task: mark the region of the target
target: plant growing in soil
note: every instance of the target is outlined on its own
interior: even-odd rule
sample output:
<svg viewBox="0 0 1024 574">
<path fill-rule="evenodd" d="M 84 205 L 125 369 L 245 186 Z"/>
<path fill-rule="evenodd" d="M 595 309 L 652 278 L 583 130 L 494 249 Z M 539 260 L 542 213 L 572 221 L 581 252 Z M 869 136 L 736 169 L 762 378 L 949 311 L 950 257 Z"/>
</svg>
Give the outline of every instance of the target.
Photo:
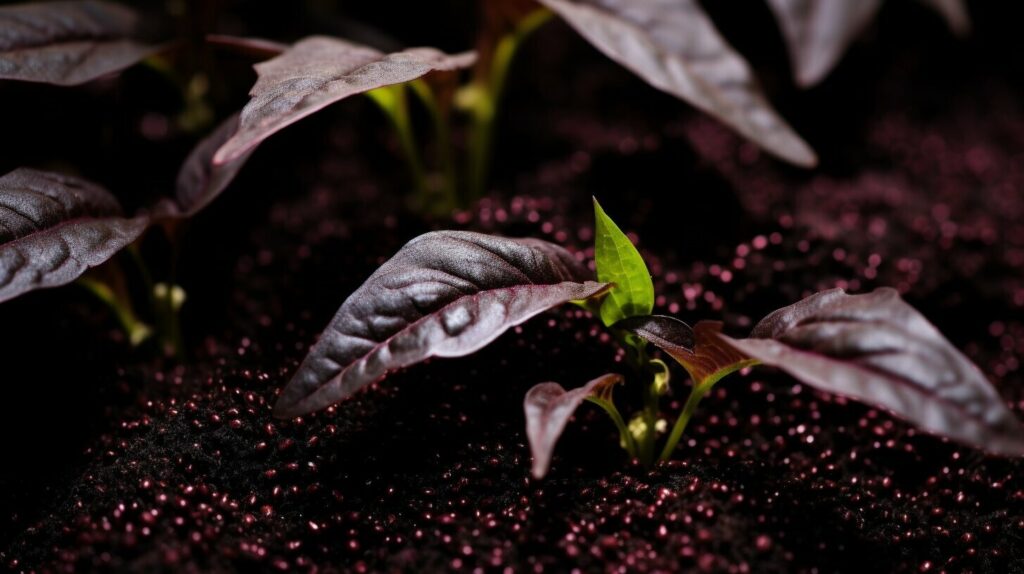
<svg viewBox="0 0 1024 574">
<path fill-rule="evenodd" d="M 211 159 L 218 146 L 237 129 L 238 115 L 229 118 L 189 154 L 178 172 L 174 194 L 130 216 L 125 215 L 118 200 L 103 187 L 78 177 L 29 168 L 18 168 L 0 177 L 0 303 L 34 290 L 76 282 L 109 306 L 134 346 L 157 334 L 166 351 L 181 355 L 178 313 L 186 295 L 180 286 L 175 285 L 172 271 L 164 282 L 154 282 L 139 246 L 146 231 L 154 227 L 161 229 L 173 244 L 179 238 L 181 223 L 204 208 L 230 183 L 245 159 L 216 167 Z M 0 79 L 73 87 L 121 70 L 171 48 L 147 40 L 141 17 L 128 7 L 109 2 L 90 0 L 11 5 L 0 8 Z M 124 249 L 135 272 L 130 274 L 114 261 L 95 270 Z M 149 303 L 145 321 L 137 314 L 143 299 Z M 134 290 L 126 278 L 136 276 L 143 285 Z M 155 330 L 146 321 L 155 323 Z"/>
<path fill-rule="evenodd" d="M 220 37 L 214 41 L 274 57 L 255 66 L 259 78 L 250 93 L 252 99 L 242 111 L 239 129 L 216 153 L 215 164 L 239 161 L 271 135 L 293 123 L 351 95 L 366 93 L 377 103 L 393 123 L 421 199 L 443 212 L 481 196 L 486 184 L 496 117 L 513 58 L 526 38 L 555 15 L 563 19 L 597 49 L 656 88 L 694 105 L 777 157 L 798 166 L 813 167 L 818 156 L 770 105 L 746 60 L 728 44 L 696 0 L 505 0 L 481 2 L 476 52 L 448 55 L 429 47 L 386 53 L 341 39 L 319 36 L 305 38 L 288 47 L 260 40 Z M 881 1 L 857 2 L 767 0 L 784 33 L 799 86 L 808 88 L 820 81 L 839 60 L 843 52 L 880 9 Z M 407 94 L 415 94 L 432 119 L 436 149 L 435 176 L 430 176 L 415 135 Z M 451 124 L 454 111 L 466 113 L 466 185 L 458 185 Z M 924 0 L 945 18 L 955 33 L 966 34 L 971 24 L 961 0 Z M 472 81 L 459 87 L 455 71 L 473 67 Z"/>
<path fill-rule="evenodd" d="M 557 245 L 535 239 L 512 239 L 461 231 L 434 231 L 411 240 L 346 300 L 279 397 L 274 413 L 286 419 L 320 410 L 397 370 L 433 357 L 457 357 L 474 353 L 510 328 L 556 306 L 571 302 L 589 309 L 619 342 L 630 369 L 629 375 L 608 374 L 568 391 L 555 382 L 540 383 L 527 393 L 524 406 L 535 477 L 546 475 L 555 443 L 576 409 L 585 401 L 604 409 L 619 431 L 620 444 L 629 455 L 647 466 L 670 458 L 703 397 L 728 374 L 759 365 L 775 366 L 813 387 L 880 407 L 934 434 L 1004 456 L 1024 456 L 1024 430 L 979 369 L 890 287 L 854 296 L 837 289 L 817 293 L 766 316 L 745 339 L 725 335 L 719 322 L 701 321 L 693 328 L 673 317 L 652 314 L 655 297 L 652 280 L 640 253 L 595 201 L 595 275 L 574 256 Z M 689 395 L 670 429 L 661 402 L 673 389 L 672 368 L 650 353 L 652 344 L 684 368 L 691 381 Z M 625 381 L 642 396 L 642 410 L 627 418 L 613 399 L 613 389 Z"/>
<path fill-rule="evenodd" d="M 615 0 L 507 0 L 480 3 L 481 22 L 476 51 L 451 55 L 432 48 L 413 48 L 389 53 L 335 38 L 312 36 L 290 46 L 271 41 L 220 36 L 211 37 L 210 42 L 268 60 L 256 65 L 258 78 L 245 109 L 227 119 L 196 147 L 180 171 L 175 195 L 126 219 L 114 197 L 96 185 L 73 177 L 32 170 L 17 170 L 0 179 L 0 302 L 34 289 L 70 283 L 130 245 L 134 262 L 140 262 L 138 243 L 147 227 L 159 223 L 174 244 L 179 221 L 197 213 L 227 187 L 261 141 L 289 125 L 351 95 L 367 93 L 390 118 L 409 163 L 422 207 L 445 213 L 478 197 L 486 184 L 496 114 L 512 61 L 523 40 L 554 15 L 560 16 L 593 45 L 655 87 L 684 100 L 715 117 L 775 155 L 797 165 L 809 166 L 817 162 L 812 149 L 770 108 L 745 60 L 725 42 L 696 0 L 626 2 Z M 98 0 L 13 5 L 0 8 L 0 79 L 71 86 L 126 68 L 169 47 L 149 41 L 142 18 L 126 6 Z M 857 8 L 827 2 L 768 1 L 782 25 L 801 84 L 810 85 L 831 69 L 847 45 L 877 10 L 881 0 L 856 4 Z M 136 317 L 121 271 L 114 268 L 84 278 L 79 282 L 111 306 L 134 344 L 146 339 L 151 329 Z M 181 349 L 177 313 L 185 293 L 171 281 L 145 285 L 162 338 L 169 347 Z M 416 136 L 409 101 L 413 93 L 431 118 L 435 136 L 436 174 L 428 173 Z M 453 147 L 452 110 L 466 111 L 466 184 L 459 186 Z M 928 0 L 958 32 L 968 29 L 967 15 L 959 1 Z M 472 81 L 460 87 L 457 71 L 473 67 Z M 150 272 L 140 265 L 140 275 L 147 278 Z"/>
</svg>

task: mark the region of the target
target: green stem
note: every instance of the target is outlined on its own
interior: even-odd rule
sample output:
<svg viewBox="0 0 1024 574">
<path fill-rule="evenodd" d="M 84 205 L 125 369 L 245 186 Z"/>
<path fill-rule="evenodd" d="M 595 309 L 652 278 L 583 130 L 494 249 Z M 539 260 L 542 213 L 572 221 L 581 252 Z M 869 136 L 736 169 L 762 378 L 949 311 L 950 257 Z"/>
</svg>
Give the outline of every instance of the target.
<svg viewBox="0 0 1024 574">
<path fill-rule="evenodd" d="M 170 355 L 179 360 L 184 360 L 184 348 L 180 316 L 180 311 L 185 299 L 183 290 L 177 285 L 173 283 L 160 283 L 155 286 L 156 310 L 161 328 L 161 337 L 164 347 Z"/>
<path fill-rule="evenodd" d="M 137 243 L 134 243 L 128 246 L 127 251 L 137 270 L 142 278 L 148 303 L 151 307 L 154 305 L 153 296 L 154 281 L 148 267 L 143 259 Z"/>
<path fill-rule="evenodd" d="M 113 313 L 127 336 L 132 347 L 137 347 L 152 334 L 152 329 L 138 318 L 134 312 L 130 301 L 124 300 L 116 294 L 114 290 L 104 282 L 88 277 L 81 277 L 76 282 L 109 308 Z"/>
<path fill-rule="evenodd" d="M 552 17 L 552 12 L 542 8 L 530 14 L 519 23 L 514 30 L 501 38 L 495 48 L 488 75 L 476 83 L 473 103 L 469 153 L 469 201 L 476 200 L 482 196 L 486 186 L 492 154 L 494 125 L 497 111 L 499 107 L 512 63 L 522 43 L 529 35 Z"/>
<path fill-rule="evenodd" d="M 647 342 L 641 338 L 625 331 L 615 330 L 614 335 L 626 352 L 627 361 L 641 377 L 651 377 L 650 381 L 645 381 L 642 387 L 643 410 L 640 415 L 644 424 L 644 431 L 639 438 L 637 447 L 639 460 L 646 466 L 654 464 L 657 433 L 657 423 L 659 412 L 659 397 L 658 378 L 663 369 L 664 363 L 657 364 L 652 360 L 647 351 Z"/>
<path fill-rule="evenodd" d="M 644 465 L 649 466 L 654 462 L 654 455 L 657 430 L 656 431 L 658 412 L 659 412 L 658 399 L 654 390 L 654 383 L 651 382 L 644 385 L 644 408 L 642 414 L 645 426 L 645 430 L 641 444 L 641 459 Z"/>
<path fill-rule="evenodd" d="M 427 193 L 427 187 L 422 160 L 416 140 L 410 116 L 406 94 L 405 85 L 400 84 L 376 89 L 366 93 L 371 100 L 375 101 L 391 122 L 394 128 L 404 155 L 408 164 L 415 188 L 421 197 L 425 197 Z"/>
<path fill-rule="evenodd" d="M 636 458 L 638 455 L 638 447 L 635 440 L 629 431 L 628 427 L 614 403 L 595 397 L 589 397 L 585 399 L 602 408 L 610 417 L 620 433 L 620 439 L 623 444 L 625 449 L 631 458 Z"/>
<path fill-rule="evenodd" d="M 168 278 L 167 283 L 161 283 L 153 284 L 153 295 L 154 311 L 157 317 L 162 341 L 165 350 L 172 356 L 182 362 L 185 358 L 185 354 L 181 321 L 181 309 L 185 301 L 185 291 L 176 283 L 181 249 L 181 239 L 184 234 L 183 222 L 167 222 L 163 227 L 170 249 L 170 256 Z"/>
<path fill-rule="evenodd" d="M 413 92 L 418 95 L 431 118 L 435 131 L 437 151 L 437 160 L 441 167 L 443 180 L 442 185 L 442 193 L 446 204 L 445 208 L 449 211 L 460 203 L 458 195 L 458 180 L 452 144 L 451 129 L 447 116 L 442 112 L 432 89 L 425 81 L 419 79 L 410 83 Z"/>
<path fill-rule="evenodd" d="M 692 388 L 689 396 L 682 411 L 676 421 L 667 440 L 658 461 L 665 461 L 670 458 L 682 436 L 691 418 L 703 397 L 708 393 L 713 385 L 713 384 L 695 384 Z"/>
</svg>

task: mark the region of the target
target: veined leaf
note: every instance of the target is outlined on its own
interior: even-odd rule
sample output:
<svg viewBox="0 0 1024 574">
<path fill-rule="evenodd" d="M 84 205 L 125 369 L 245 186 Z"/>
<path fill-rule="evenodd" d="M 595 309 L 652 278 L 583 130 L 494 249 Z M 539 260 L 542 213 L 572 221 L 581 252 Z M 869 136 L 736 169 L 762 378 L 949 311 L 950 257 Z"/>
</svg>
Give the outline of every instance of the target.
<svg viewBox="0 0 1024 574">
<path fill-rule="evenodd" d="M 721 337 L 722 323 L 717 321 L 700 321 L 692 330 L 684 323 L 671 317 L 659 316 L 630 318 L 616 325 L 641 337 L 665 351 L 685 368 L 697 386 L 710 386 L 725 376 L 741 369 L 758 363 L 758 361 L 740 352 Z"/>
<path fill-rule="evenodd" d="M 239 131 L 216 152 L 215 163 L 226 164 L 238 158 L 281 129 L 327 106 L 350 96 L 385 86 L 411 81 L 435 70 L 452 70 L 467 67 L 476 59 L 473 53 L 449 55 L 432 48 L 414 48 L 387 55 L 372 48 L 329 37 L 314 36 L 302 40 L 277 57 L 256 65 L 258 80 L 250 92 L 252 98 L 242 111 Z"/>
<path fill-rule="evenodd" d="M 773 109 L 764 96 L 747 62 L 723 39 L 696 0 L 539 0 L 562 17 L 596 48 L 655 87 L 686 101 L 716 118 L 771 153 L 794 164 L 809 167 L 818 163 L 814 152 Z"/>
<path fill-rule="evenodd" d="M 322 409 L 385 376 L 389 372 L 434 357 L 457 357 L 467 355 L 489 344 L 503 332 L 548 309 L 573 300 L 581 300 L 601 293 L 608 286 L 590 280 L 590 272 L 561 246 L 534 239 L 511 239 L 469 232 L 443 231 L 425 234 L 411 241 L 372 275 L 342 306 L 283 392 L 274 410 L 278 417 L 292 417 Z"/>
<path fill-rule="evenodd" d="M 154 210 L 154 217 L 180 218 L 193 216 L 215 199 L 231 182 L 255 150 L 253 149 L 224 164 L 215 164 L 212 157 L 220 147 L 237 132 L 239 123 L 239 114 L 236 113 L 224 121 L 208 136 L 199 142 L 186 159 L 178 173 L 174 200 L 163 200 Z"/>
<path fill-rule="evenodd" d="M 1015 456 L 1024 455 L 1024 429 L 979 369 L 951 345 L 931 323 L 901 299 L 895 289 L 883 288 L 863 295 L 848 295 L 840 289 L 821 292 L 769 315 L 756 326 L 750 339 L 735 340 L 724 337 L 736 348 L 766 364 L 778 367 L 811 386 L 880 407 L 919 426 L 926 431 L 971 445 L 996 454 Z"/>
<path fill-rule="evenodd" d="M 576 409 L 589 397 L 604 396 L 610 397 L 612 387 L 623 380 L 621 376 L 616 374 L 607 374 L 591 381 L 581 387 L 567 391 L 560 385 L 553 382 L 541 383 L 531 388 L 525 396 L 524 405 L 528 438 L 533 458 L 532 473 L 535 478 L 541 478 L 547 474 L 555 445 Z"/>
<path fill-rule="evenodd" d="M 834 68 L 849 46 L 873 20 L 882 4 L 882 0 L 767 0 L 778 22 L 787 45 L 793 70 L 797 83 L 803 87 L 810 87 L 818 83 Z M 955 33 L 962 35 L 970 30 L 970 22 L 962 0 L 920 0 L 941 14 Z"/>
<path fill-rule="evenodd" d="M 598 281 L 614 284 L 600 306 L 600 317 L 606 326 L 610 326 L 627 317 L 651 315 L 654 303 L 654 291 L 652 279 L 640 254 L 629 239 L 607 215 L 594 198 L 595 220 L 595 257 Z"/>
<path fill-rule="evenodd" d="M 134 40 L 137 30 L 138 18 L 134 11 L 122 5 L 95 0 L 84 0 L 9 5 L 0 8 L 0 78 L 63 85 L 76 85 L 128 67 L 154 52 L 156 48 Z"/>
<path fill-rule="evenodd" d="M 693 353 L 696 342 L 694 330 L 689 327 L 686 323 L 673 317 L 661 315 L 649 315 L 632 317 L 624 319 L 615 324 L 614 328 L 626 330 L 638 336 L 667 352 L 671 351 L 675 353 Z"/>
<path fill-rule="evenodd" d="M 0 303 L 32 290 L 63 285 L 75 280 L 88 269 L 102 263 L 139 237 L 149 223 L 145 217 L 124 218 L 117 200 L 105 190 L 84 180 L 56 174 L 21 168 L 0 178 Z"/>
</svg>

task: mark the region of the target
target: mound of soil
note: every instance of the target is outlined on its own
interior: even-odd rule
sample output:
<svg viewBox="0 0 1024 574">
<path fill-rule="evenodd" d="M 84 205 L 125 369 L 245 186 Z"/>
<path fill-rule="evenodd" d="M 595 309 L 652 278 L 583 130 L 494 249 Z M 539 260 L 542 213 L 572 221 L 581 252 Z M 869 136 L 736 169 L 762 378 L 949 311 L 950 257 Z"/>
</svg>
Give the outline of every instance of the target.
<svg viewBox="0 0 1024 574">
<path fill-rule="evenodd" d="M 73 288 L 33 294 L 0 309 L 0 325 L 16 325 L 16 337 L 5 332 L 5 396 L 0 412 L 6 447 L 0 467 L 0 561 L 10 570 L 253 571 L 720 571 L 727 572 L 936 571 L 1024 572 L 1024 466 L 921 434 L 883 412 L 812 390 L 768 369 L 725 380 L 703 403 L 673 461 L 649 470 L 625 461 L 612 426 L 597 409 L 583 407 L 557 448 L 552 471 L 543 482 L 530 479 L 521 402 L 525 390 L 543 380 L 573 386 L 622 367 L 611 343 L 584 311 L 554 311 L 516 329 L 471 358 L 432 361 L 396 374 L 327 411 L 293 421 L 274 421 L 269 406 L 338 305 L 387 257 L 419 232 L 446 227 L 549 239 L 586 253 L 592 238 L 591 194 L 637 239 L 656 279 L 657 311 L 686 319 L 725 318 L 728 331 L 742 335 L 764 314 L 821 288 L 895 286 L 985 372 L 1015 411 L 1024 418 L 1024 382 L 1019 363 L 1024 347 L 1024 113 L 1019 84 L 997 78 L 982 84 L 950 80 L 914 96 L 910 88 L 937 76 L 921 47 L 882 73 L 856 67 L 876 54 L 856 54 L 841 82 L 855 83 L 870 74 L 882 88 L 868 102 L 846 95 L 852 126 L 828 134 L 807 128 L 826 161 L 820 170 L 808 174 L 777 164 L 727 131 L 595 60 L 573 72 L 571 85 L 590 88 L 590 100 L 555 91 L 541 106 L 533 97 L 558 70 L 541 70 L 513 94 L 501 146 L 494 194 L 449 220 L 418 217 L 405 209 L 400 166 L 362 130 L 358 106 L 328 111 L 316 126 L 306 122 L 263 146 L 233 188 L 191 224 L 183 258 L 189 361 L 178 365 L 127 350 L 109 316 Z M 666 410 L 676 412 L 689 384 L 679 369 Z M 806 101 L 836 103 L 834 83 Z M 640 393 L 628 384 L 616 392 L 628 404 Z M 622 89 L 638 95 L 626 105 L 615 99 Z M 826 113 L 812 106 L 804 119 Z"/>
</svg>

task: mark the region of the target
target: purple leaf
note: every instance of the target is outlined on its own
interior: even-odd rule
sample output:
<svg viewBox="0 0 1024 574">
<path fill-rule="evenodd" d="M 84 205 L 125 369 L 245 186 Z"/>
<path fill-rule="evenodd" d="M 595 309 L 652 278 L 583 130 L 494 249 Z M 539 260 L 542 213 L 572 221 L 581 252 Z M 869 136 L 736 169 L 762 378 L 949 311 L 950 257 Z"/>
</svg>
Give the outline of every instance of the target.
<svg viewBox="0 0 1024 574">
<path fill-rule="evenodd" d="M 599 50 L 655 87 L 684 100 L 721 121 L 774 155 L 800 166 L 813 166 L 818 162 L 814 152 L 778 115 L 767 102 L 747 62 L 725 42 L 696 0 L 539 0 L 558 14 Z"/>
<path fill-rule="evenodd" d="M 215 162 L 221 164 L 233 161 L 279 130 L 337 101 L 381 87 L 408 82 L 435 70 L 447 71 L 468 67 L 475 61 L 475 55 L 471 53 L 449 55 L 432 48 L 414 48 L 391 54 L 385 54 L 372 48 L 333 38 L 314 36 L 300 41 L 279 56 L 256 65 L 258 80 L 250 92 L 252 98 L 242 111 L 240 130 L 216 153 Z"/>
<path fill-rule="evenodd" d="M 279 55 L 288 49 L 289 45 L 274 41 L 260 38 L 237 37 L 229 35 L 212 34 L 205 36 L 208 44 L 243 55 L 259 58 L 271 58 Z"/>
<path fill-rule="evenodd" d="M 135 41 L 138 19 L 134 11 L 122 5 L 94 0 L 20 4 L 0 7 L 0 78 L 63 85 L 76 85 L 128 67 L 154 52 L 157 48 Z"/>
<path fill-rule="evenodd" d="M 138 238 L 149 222 L 143 217 L 128 219 L 121 216 L 121 209 L 116 199 L 105 190 L 87 181 L 51 173 L 22 168 L 0 177 L 0 303 L 32 290 L 63 285 L 76 279 L 88 269 L 104 262 L 118 251 Z"/>
<path fill-rule="evenodd" d="M 532 473 L 535 478 L 540 479 L 547 474 L 555 445 L 565 428 L 569 420 L 581 403 L 589 397 L 610 393 L 612 387 L 623 380 L 621 376 L 616 374 L 607 374 L 591 381 L 581 387 L 567 391 L 560 385 L 552 382 L 542 383 L 531 388 L 525 396 L 524 405 L 528 438 L 533 458 Z"/>
<path fill-rule="evenodd" d="M 700 321 L 693 329 L 678 319 L 666 316 L 651 316 L 633 318 L 618 322 L 615 326 L 629 331 L 643 338 L 663 350 L 683 366 L 697 386 L 712 385 L 725 376 L 743 368 L 750 366 L 758 362 L 739 352 L 720 337 L 722 323 L 715 321 Z"/>
<path fill-rule="evenodd" d="M 833 69 L 849 46 L 873 20 L 882 4 L 882 0 L 767 0 L 778 22 L 787 45 L 793 70 L 797 83 L 803 87 L 810 87 L 818 83 Z M 943 16 L 955 34 L 964 35 L 970 30 L 970 21 L 962 0 L 920 0 Z"/>
<path fill-rule="evenodd" d="M 766 364 L 778 367 L 811 386 L 886 409 L 932 433 L 943 436 L 1001 455 L 1024 456 L 1024 429 L 979 369 L 949 343 L 930 322 L 901 299 L 895 289 L 883 288 L 863 295 L 848 295 L 840 289 L 821 292 L 771 314 L 756 326 L 750 339 L 738 340 L 722 337 L 740 350 Z"/>
<path fill-rule="evenodd" d="M 692 353 L 695 345 L 695 335 L 693 330 L 684 322 L 671 316 L 655 315 L 628 317 L 616 323 L 613 327 L 628 331 L 640 337 L 667 352 L 682 353 Z"/>
<path fill-rule="evenodd" d="M 234 114 L 219 125 L 214 132 L 200 142 L 192 151 L 183 164 L 177 176 L 175 198 L 171 200 L 163 200 L 154 210 L 154 217 L 179 218 L 192 216 L 204 208 L 218 196 L 231 182 L 249 158 L 254 149 L 247 152 L 225 164 L 214 164 L 213 157 L 219 147 L 237 132 L 239 121 L 239 114 Z"/>
<path fill-rule="evenodd" d="M 951 31 L 958 36 L 962 37 L 968 35 L 971 29 L 971 21 L 965 4 L 963 0 L 918 0 L 938 13 L 946 22 Z"/>
<path fill-rule="evenodd" d="M 810 87 L 820 82 L 837 63 L 849 45 L 874 18 L 883 0 L 768 0 L 768 4 L 774 13 L 788 47 L 792 67 L 798 84 L 803 87 Z"/>
<path fill-rule="evenodd" d="M 275 408 L 275 416 L 292 417 L 322 409 L 393 371 L 433 357 L 457 357 L 470 354 L 490 343 L 506 330 L 546 310 L 570 301 L 585 299 L 605 291 L 607 285 L 591 281 L 592 274 L 566 250 L 551 243 L 532 239 L 511 239 L 469 232 L 443 231 L 424 234 L 409 242 L 346 300 L 282 394 Z"/>
</svg>

